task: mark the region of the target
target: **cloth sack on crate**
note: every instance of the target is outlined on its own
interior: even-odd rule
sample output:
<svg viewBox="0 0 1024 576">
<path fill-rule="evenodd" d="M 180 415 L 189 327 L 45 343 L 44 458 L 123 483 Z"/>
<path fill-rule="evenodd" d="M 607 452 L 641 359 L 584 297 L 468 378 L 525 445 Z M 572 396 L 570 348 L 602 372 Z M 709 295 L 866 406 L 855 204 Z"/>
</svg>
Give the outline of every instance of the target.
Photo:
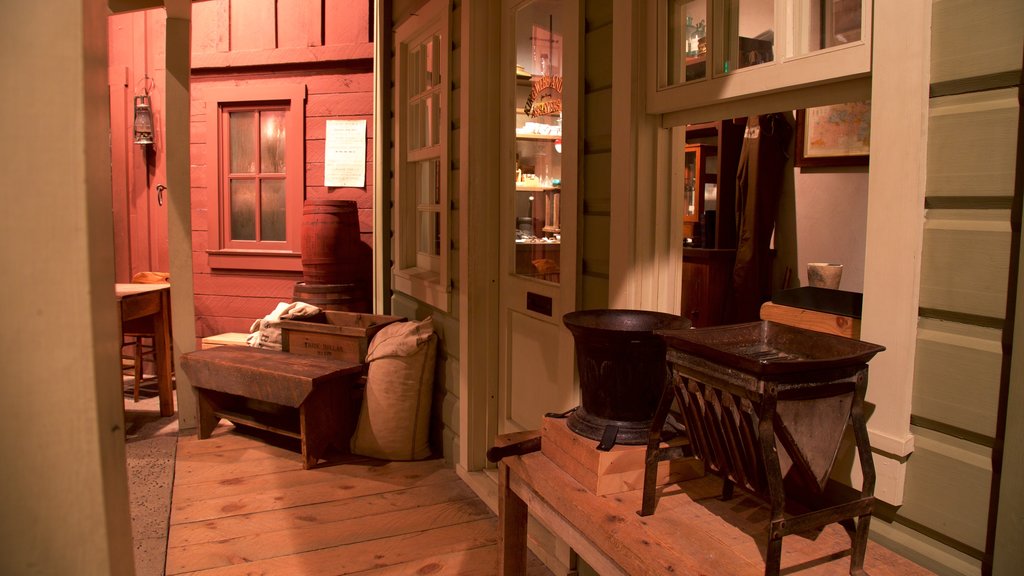
<svg viewBox="0 0 1024 576">
<path fill-rule="evenodd" d="M 384 327 L 374 336 L 369 345 L 366 360 L 369 364 L 365 391 L 356 428 L 349 446 L 354 454 L 389 460 L 419 460 L 430 456 L 429 435 L 429 424 L 437 338 L 433 331 L 432 318 L 419 321 L 395 322 Z"/>
<path fill-rule="evenodd" d="M 280 302 L 272 312 L 263 318 L 255 321 L 250 328 L 250 333 L 247 339 L 247 343 L 250 347 L 263 348 L 273 350 L 282 350 L 281 320 L 292 320 L 310 317 L 322 312 L 319 308 L 310 304 L 302 302 L 294 302 L 290 303 Z"/>
</svg>

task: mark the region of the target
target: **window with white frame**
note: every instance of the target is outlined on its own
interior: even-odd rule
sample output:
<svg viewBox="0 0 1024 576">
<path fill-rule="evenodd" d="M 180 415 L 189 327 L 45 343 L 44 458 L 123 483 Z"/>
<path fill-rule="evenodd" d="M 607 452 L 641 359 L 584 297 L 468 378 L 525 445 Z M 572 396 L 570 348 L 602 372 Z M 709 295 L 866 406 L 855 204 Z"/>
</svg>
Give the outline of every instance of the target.
<svg viewBox="0 0 1024 576">
<path fill-rule="evenodd" d="M 742 99 L 766 93 L 784 91 L 866 77 L 871 71 L 871 1 L 863 0 L 647 0 L 644 5 L 647 21 L 647 103 L 649 112 L 660 113 L 703 107 L 709 104 Z"/>
<path fill-rule="evenodd" d="M 447 310 L 450 279 L 448 256 L 448 131 L 447 43 L 448 31 L 446 4 L 443 0 L 432 0 L 396 30 L 397 63 L 396 68 L 395 136 L 396 158 L 395 185 L 395 258 L 393 287 L 442 310 Z"/>
<path fill-rule="evenodd" d="M 208 139 L 207 144 L 207 179 L 210 184 L 209 201 L 209 236 L 208 257 L 211 268 L 281 270 L 301 270 L 301 219 L 304 184 L 304 111 L 305 85 L 243 86 L 210 90 L 207 102 Z"/>
</svg>

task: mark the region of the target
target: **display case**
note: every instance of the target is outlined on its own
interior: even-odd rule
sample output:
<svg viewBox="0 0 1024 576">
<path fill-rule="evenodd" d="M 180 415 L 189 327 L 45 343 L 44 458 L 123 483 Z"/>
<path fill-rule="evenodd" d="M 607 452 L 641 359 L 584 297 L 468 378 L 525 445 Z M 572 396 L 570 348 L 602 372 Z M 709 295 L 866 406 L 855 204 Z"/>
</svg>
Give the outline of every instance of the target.
<svg viewBox="0 0 1024 576">
<path fill-rule="evenodd" d="M 529 72 L 524 65 L 517 68 L 516 121 L 516 191 L 514 200 L 516 257 L 515 274 L 553 282 L 559 282 L 561 232 L 560 205 L 562 168 L 561 159 L 561 115 L 560 76 L 552 70 L 555 59 L 539 58 L 539 69 Z"/>
<path fill-rule="evenodd" d="M 707 211 L 715 212 L 717 205 L 717 147 L 705 144 L 687 144 L 684 153 L 684 237 L 689 245 L 704 246 L 705 215 Z"/>
</svg>

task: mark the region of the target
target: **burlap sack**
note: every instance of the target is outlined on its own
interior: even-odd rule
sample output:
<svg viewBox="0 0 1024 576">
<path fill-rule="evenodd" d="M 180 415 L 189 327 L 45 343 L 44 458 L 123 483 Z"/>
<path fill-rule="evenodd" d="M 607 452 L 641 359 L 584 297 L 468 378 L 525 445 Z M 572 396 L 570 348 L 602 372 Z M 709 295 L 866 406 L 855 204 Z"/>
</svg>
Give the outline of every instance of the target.
<svg viewBox="0 0 1024 576">
<path fill-rule="evenodd" d="M 350 447 L 354 454 L 389 460 L 416 460 L 429 457 L 431 453 L 429 442 L 429 423 L 437 338 L 433 331 L 432 321 L 430 317 L 420 322 L 410 321 L 392 323 L 381 329 L 369 344 L 367 358 L 369 365 L 366 388 L 356 428 Z"/>
</svg>

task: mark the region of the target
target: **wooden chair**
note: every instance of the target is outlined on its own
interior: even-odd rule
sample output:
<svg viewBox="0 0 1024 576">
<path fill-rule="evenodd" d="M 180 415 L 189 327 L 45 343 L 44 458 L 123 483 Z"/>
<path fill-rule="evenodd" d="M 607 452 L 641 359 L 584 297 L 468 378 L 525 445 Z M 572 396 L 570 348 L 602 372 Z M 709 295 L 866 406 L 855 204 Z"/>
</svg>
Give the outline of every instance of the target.
<svg viewBox="0 0 1024 576">
<path fill-rule="evenodd" d="M 145 380 L 144 365 L 146 361 L 155 362 L 155 334 L 152 322 L 147 319 L 139 319 L 122 324 L 122 372 L 126 374 L 129 368 L 134 379 L 133 386 L 133 398 L 135 402 L 139 402 L 140 387 Z M 169 273 L 145 271 L 134 274 L 131 283 L 162 283 L 169 282 Z M 132 349 L 130 354 L 125 352 L 130 346 Z M 157 380 L 154 375 L 150 380 Z"/>
</svg>

